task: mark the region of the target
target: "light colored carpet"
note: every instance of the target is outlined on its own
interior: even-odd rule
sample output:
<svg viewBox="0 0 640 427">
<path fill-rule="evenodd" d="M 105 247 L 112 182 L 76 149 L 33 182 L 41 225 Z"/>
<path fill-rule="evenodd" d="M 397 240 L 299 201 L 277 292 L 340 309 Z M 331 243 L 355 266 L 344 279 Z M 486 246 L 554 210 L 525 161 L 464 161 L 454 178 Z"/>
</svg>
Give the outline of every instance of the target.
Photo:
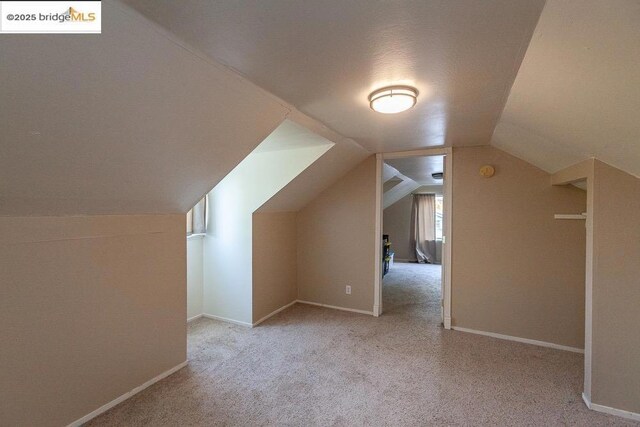
<svg viewBox="0 0 640 427">
<path fill-rule="evenodd" d="M 581 401 L 582 355 L 442 329 L 439 323 L 439 266 L 397 263 L 384 280 L 384 301 L 386 312 L 381 318 L 305 305 L 295 305 L 254 329 L 203 319 L 189 325 L 189 366 L 147 389 L 89 423 L 95 426 L 107 426 L 316 425 L 515 425 L 548 426 L 637 425 L 620 418 L 589 411 Z"/>
</svg>

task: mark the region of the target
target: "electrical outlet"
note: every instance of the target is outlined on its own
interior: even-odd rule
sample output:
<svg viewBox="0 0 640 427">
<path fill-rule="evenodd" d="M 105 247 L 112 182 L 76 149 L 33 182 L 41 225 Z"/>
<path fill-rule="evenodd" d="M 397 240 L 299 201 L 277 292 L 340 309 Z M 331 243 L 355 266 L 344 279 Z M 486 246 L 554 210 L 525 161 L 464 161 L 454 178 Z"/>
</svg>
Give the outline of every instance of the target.
<svg viewBox="0 0 640 427">
<path fill-rule="evenodd" d="M 349 285 L 347 285 L 345 291 L 347 295 L 351 295 L 351 286 Z"/>
</svg>

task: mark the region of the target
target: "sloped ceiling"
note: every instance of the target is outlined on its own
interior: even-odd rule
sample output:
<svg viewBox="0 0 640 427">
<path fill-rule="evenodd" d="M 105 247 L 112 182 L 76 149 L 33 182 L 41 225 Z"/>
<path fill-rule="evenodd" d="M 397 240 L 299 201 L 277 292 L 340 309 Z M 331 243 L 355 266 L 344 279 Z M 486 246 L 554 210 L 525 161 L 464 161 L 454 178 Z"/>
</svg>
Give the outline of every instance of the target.
<svg viewBox="0 0 640 427">
<path fill-rule="evenodd" d="M 411 179 L 421 185 L 442 185 L 443 179 L 438 180 L 433 178 L 432 173 L 444 172 L 444 156 L 422 156 L 420 157 L 409 157 L 393 159 L 386 159 L 385 163 L 393 167 L 403 175 Z"/>
<path fill-rule="evenodd" d="M 594 157 L 640 177 L 640 2 L 633 0 L 606 2 L 595 0 L 548 0 L 510 94 L 506 107 L 494 134 L 492 144 L 551 173 L 590 157 Z"/>
<path fill-rule="evenodd" d="M 0 215 L 32 215 L 170 213 L 185 212 L 232 169 L 284 119 L 289 109 L 275 98 L 221 66 L 195 55 L 166 36 L 164 32 L 125 6 L 109 1 L 103 1 L 103 27 L 101 35 L 3 35 L 0 45 L 0 126 Z"/>
<path fill-rule="evenodd" d="M 338 180 L 371 154 L 353 141 L 337 134 L 316 121 L 294 110 L 289 116 L 290 120 L 318 137 L 334 142 L 334 146 L 303 171 L 281 190 L 256 211 L 260 212 L 285 212 L 297 211 L 304 207 L 319 194 Z"/>
<path fill-rule="evenodd" d="M 286 119 L 251 152 L 254 153 L 261 153 L 282 151 L 302 148 L 321 147 L 335 144 L 330 141 L 291 120 Z"/>
<path fill-rule="evenodd" d="M 237 70 L 250 80 L 372 152 L 396 151 L 428 146 L 488 144 L 543 6 L 544 0 L 373 1 L 369 0 L 271 1 L 242 0 L 224 1 L 190 0 L 124 0 L 130 5 L 209 56 Z M 414 109 L 399 115 L 382 115 L 369 110 L 367 96 L 373 90 L 391 84 L 414 84 L 420 91 L 419 101 Z"/>
<path fill-rule="evenodd" d="M 420 157 L 410 157 L 394 159 L 386 159 L 383 164 L 383 177 L 390 177 L 384 182 L 383 193 L 383 208 L 385 209 L 391 206 L 409 194 L 422 188 L 429 191 L 437 188 L 442 189 L 443 180 L 436 180 L 430 175 L 435 172 L 442 172 L 444 167 L 444 156 L 422 156 Z M 386 186 L 395 180 L 398 181 L 393 185 Z"/>
</svg>

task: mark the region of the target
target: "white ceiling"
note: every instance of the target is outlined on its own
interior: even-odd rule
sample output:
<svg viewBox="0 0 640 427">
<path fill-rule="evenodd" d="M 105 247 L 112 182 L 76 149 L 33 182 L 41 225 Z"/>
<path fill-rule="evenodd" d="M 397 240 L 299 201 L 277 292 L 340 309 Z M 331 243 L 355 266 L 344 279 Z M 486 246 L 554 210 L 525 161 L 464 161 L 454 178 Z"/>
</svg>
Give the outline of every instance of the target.
<svg viewBox="0 0 640 427">
<path fill-rule="evenodd" d="M 130 214 L 135 213 L 184 213 L 218 182 L 279 125 L 289 111 L 282 103 L 219 65 L 194 55 L 163 35 L 159 29 L 123 5 L 106 1 L 102 4 L 103 26 L 102 35 L 2 35 L 0 51 L 0 215 Z"/>
<path fill-rule="evenodd" d="M 373 2 L 369 0 L 271 1 L 245 0 L 223 1 L 191 0 L 124 0 L 130 5 L 157 22 L 197 49 L 240 72 L 250 80 L 345 136 L 352 138 L 372 152 L 404 150 L 427 146 L 488 144 L 543 6 L 544 0 L 509 0 L 403 1 Z M 410 111 L 396 115 L 383 115 L 370 111 L 366 98 L 371 91 L 389 84 L 412 84 L 421 91 L 417 106 Z"/>
<path fill-rule="evenodd" d="M 640 3 L 636 0 L 618 0 L 611 2 L 596 0 L 548 0 L 510 94 L 505 110 L 493 137 L 492 144 L 534 164 L 549 172 L 554 172 L 591 156 L 640 177 Z"/>
<path fill-rule="evenodd" d="M 385 163 L 394 168 L 403 175 L 421 185 L 442 185 L 443 180 L 437 180 L 432 177 L 432 174 L 438 172 L 443 172 L 444 164 L 444 156 L 423 156 L 421 157 L 412 157 L 393 159 L 386 159 Z"/>
<path fill-rule="evenodd" d="M 0 215 L 26 215 L 155 213 L 184 212 L 227 174 L 286 118 L 337 144 L 263 206 L 263 210 L 297 210 L 366 157 L 373 151 L 393 151 L 440 144 L 471 145 L 488 143 L 543 5 L 542 0 L 383 2 L 326 0 L 321 2 L 166 0 L 129 0 L 132 4 L 173 32 L 159 27 L 118 1 L 103 1 L 104 22 L 102 35 L 5 35 L 0 46 L 0 69 Z M 549 0 L 491 143 L 550 172 L 592 156 L 640 176 L 640 31 L 640 2 L 617 0 L 615 6 L 595 0 Z M 413 83 L 422 91 L 417 108 L 392 117 L 371 112 L 366 103 L 367 92 L 388 83 Z M 281 97 L 285 103 L 208 57 L 235 67 L 256 83 Z"/>
<path fill-rule="evenodd" d="M 326 144 L 334 145 L 334 143 L 302 126 L 289 119 L 285 120 L 254 149 L 251 153 L 258 153 L 271 152 L 304 148 L 325 146 Z"/>
<path fill-rule="evenodd" d="M 297 125 L 311 132 L 318 138 L 327 139 L 334 143 L 333 147 L 298 175 L 280 191 L 258 209 L 259 212 L 286 212 L 297 211 L 306 205 L 323 191 L 338 180 L 371 154 L 353 141 L 342 137 L 316 121 L 295 110 L 289 115 L 289 119 L 295 121 Z"/>
</svg>

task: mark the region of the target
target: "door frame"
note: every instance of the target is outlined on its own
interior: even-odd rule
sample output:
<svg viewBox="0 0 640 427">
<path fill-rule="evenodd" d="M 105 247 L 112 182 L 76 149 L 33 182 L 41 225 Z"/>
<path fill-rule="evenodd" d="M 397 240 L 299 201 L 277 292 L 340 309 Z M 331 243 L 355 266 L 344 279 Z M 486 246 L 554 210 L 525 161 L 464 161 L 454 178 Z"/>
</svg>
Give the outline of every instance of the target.
<svg viewBox="0 0 640 427">
<path fill-rule="evenodd" d="M 443 213 L 444 217 L 443 230 L 442 275 L 442 292 L 443 324 L 445 329 L 451 329 L 451 274 L 452 236 L 453 158 L 453 151 L 451 147 L 440 147 L 398 152 L 380 153 L 376 154 L 376 195 L 375 218 L 375 260 L 374 265 L 375 269 L 374 282 L 374 303 L 373 312 L 376 317 L 383 313 L 382 300 L 382 245 L 383 223 L 383 191 L 382 172 L 384 160 L 389 159 L 443 155 L 445 158 L 443 195 L 444 199 Z"/>
</svg>

